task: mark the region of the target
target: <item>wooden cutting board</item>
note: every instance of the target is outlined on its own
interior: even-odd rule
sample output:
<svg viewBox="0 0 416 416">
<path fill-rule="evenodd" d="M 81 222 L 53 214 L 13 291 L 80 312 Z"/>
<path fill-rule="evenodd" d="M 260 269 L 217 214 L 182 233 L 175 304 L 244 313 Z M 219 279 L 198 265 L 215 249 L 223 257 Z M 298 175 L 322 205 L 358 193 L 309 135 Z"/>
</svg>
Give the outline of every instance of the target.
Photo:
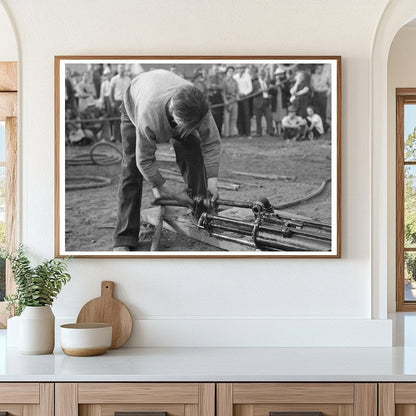
<svg viewBox="0 0 416 416">
<path fill-rule="evenodd" d="M 117 348 L 125 344 L 132 332 L 132 317 L 127 307 L 120 301 L 113 297 L 113 293 L 115 284 L 111 281 L 103 281 L 101 284 L 101 296 L 90 301 L 83 306 L 77 317 L 77 323 L 107 323 L 112 325 L 112 340 L 111 349 Z"/>
</svg>

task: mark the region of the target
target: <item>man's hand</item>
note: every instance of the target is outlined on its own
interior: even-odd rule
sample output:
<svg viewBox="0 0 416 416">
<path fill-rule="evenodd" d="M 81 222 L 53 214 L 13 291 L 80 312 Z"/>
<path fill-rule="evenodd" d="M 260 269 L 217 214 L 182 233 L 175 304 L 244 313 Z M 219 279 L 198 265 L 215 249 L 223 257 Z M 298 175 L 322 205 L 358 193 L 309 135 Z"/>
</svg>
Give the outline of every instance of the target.
<svg viewBox="0 0 416 416">
<path fill-rule="evenodd" d="M 217 182 L 218 182 L 217 178 L 208 178 L 207 189 L 207 197 L 204 201 L 204 205 L 208 207 L 208 208 L 212 208 L 217 200 L 219 195 Z"/>
<path fill-rule="evenodd" d="M 170 189 L 165 185 L 167 184 L 164 184 L 159 187 L 155 188 L 152 188 L 153 196 L 154 194 L 155 198 L 172 199 L 177 201 L 181 203 L 186 206 L 193 207 L 194 202 L 193 201 L 188 195 L 185 190 L 177 194 L 170 191 Z"/>
</svg>

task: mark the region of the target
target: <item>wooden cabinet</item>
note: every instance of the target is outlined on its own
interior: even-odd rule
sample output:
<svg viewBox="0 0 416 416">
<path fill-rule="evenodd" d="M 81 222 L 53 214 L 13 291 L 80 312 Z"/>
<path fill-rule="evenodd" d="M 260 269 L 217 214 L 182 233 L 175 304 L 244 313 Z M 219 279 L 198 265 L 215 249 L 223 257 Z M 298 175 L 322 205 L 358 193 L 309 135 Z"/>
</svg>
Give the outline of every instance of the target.
<svg viewBox="0 0 416 416">
<path fill-rule="evenodd" d="M 219 383 L 217 387 L 216 403 L 217 409 L 217 416 L 280 416 L 278 412 L 285 415 L 301 416 L 303 411 L 305 415 L 318 416 L 320 411 L 323 416 L 377 416 L 377 383 Z"/>
<path fill-rule="evenodd" d="M 51 383 L 0 383 L 0 415 L 15 416 L 54 416 L 54 385 Z"/>
<path fill-rule="evenodd" d="M 17 416 L 113 416 L 117 415 L 162 416 L 318 416 L 416 416 L 416 383 L 340 383 L 336 382 L 324 383 L 176 383 L 104 383 L 0 383 L 0 415 Z"/>
<path fill-rule="evenodd" d="M 215 383 L 70 383 L 56 383 L 55 388 L 55 416 L 113 416 L 117 413 L 128 412 L 133 416 L 136 411 L 141 416 L 155 416 L 155 413 L 164 414 L 168 416 L 215 416 Z"/>
<path fill-rule="evenodd" d="M 416 382 L 411 383 L 379 383 L 379 416 L 416 416 Z"/>
</svg>

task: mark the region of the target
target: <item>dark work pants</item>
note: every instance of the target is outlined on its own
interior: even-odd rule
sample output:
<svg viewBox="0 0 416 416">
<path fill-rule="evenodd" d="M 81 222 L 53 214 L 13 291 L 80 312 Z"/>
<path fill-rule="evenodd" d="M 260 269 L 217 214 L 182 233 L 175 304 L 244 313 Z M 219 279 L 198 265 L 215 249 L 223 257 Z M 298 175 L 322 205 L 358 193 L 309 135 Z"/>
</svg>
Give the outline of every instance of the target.
<svg viewBox="0 0 416 416">
<path fill-rule="evenodd" d="M 209 96 L 209 104 L 215 107 L 210 109 L 212 114 L 220 135 L 222 135 L 223 120 L 224 108 L 224 104 L 220 89 L 215 91 L 211 93 Z"/>
<path fill-rule="evenodd" d="M 121 127 L 120 123 L 122 123 L 118 120 L 114 120 L 113 123 L 113 141 L 118 142 L 122 141 L 121 134 Z M 115 100 L 114 105 L 115 105 L 114 112 L 114 117 L 121 117 L 120 111 L 120 107 L 123 101 L 119 101 Z"/>
<path fill-rule="evenodd" d="M 241 136 L 250 136 L 250 108 L 249 101 L 246 99 L 242 99 L 244 100 L 238 102 L 238 112 L 237 125 L 238 131 Z"/>
<path fill-rule="evenodd" d="M 264 98 L 262 106 L 259 108 L 254 108 L 256 120 L 256 131 L 258 136 L 262 136 L 262 116 L 264 115 L 266 122 L 266 131 L 268 135 L 273 135 L 272 115 L 269 100 L 265 99 Z"/>
<path fill-rule="evenodd" d="M 326 119 L 327 105 L 328 100 L 327 93 L 325 92 L 315 92 L 314 94 L 313 101 L 316 111 L 320 116 L 324 124 L 326 123 Z"/>
<path fill-rule="evenodd" d="M 123 103 L 120 108 L 121 116 L 121 126 L 122 148 L 123 157 L 121 167 L 121 173 L 118 191 L 118 206 L 116 226 L 114 232 L 113 243 L 114 247 L 121 246 L 129 246 L 134 247 L 138 245 L 140 228 L 140 213 L 143 183 L 143 177 L 137 167 L 136 156 L 136 130 L 125 110 Z M 206 195 L 207 178 L 202 154 L 199 136 L 196 135 L 189 138 L 184 142 L 173 139 L 172 142 L 176 155 L 176 160 L 187 187 L 188 194 L 193 198 L 198 199 L 198 197 L 204 198 Z"/>
</svg>

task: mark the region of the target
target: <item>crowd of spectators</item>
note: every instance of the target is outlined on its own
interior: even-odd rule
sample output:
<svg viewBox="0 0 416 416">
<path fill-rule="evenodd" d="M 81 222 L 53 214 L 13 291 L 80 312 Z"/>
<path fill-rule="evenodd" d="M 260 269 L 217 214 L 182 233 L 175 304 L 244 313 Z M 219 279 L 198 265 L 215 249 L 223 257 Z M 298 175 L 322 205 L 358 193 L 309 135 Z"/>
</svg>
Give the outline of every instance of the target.
<svg viewBox="0 0 416 416">
<path fill-rule="evenodd" d="M 127 72 L 125 64 L 116 65 L 97 64 L 92 66 L 86 65 L 82 73 L 67 66 L 65 81 L 65 100 L 66 138 L 72 144 L 85 144 L 101 139 L 121 142 L 120 119 L 119 107 L 122 102 L 125 92 L 134 76 L 143 71 L 141 67 L 130 66 Z"/>
<path fill-rule="evenodd" d="M 211 69 L 199 68 L 191 81 L 207 95 L 218 128 L 224 139 L 237 136 L 251 138 L 253 130 L 259 138 L 265 134 L 271 136 L 280 136 L 287 140 L 318 139 L 330 126 L 330 102 L 331 88 L 330 65 L 316 64 L 279 65 L 273 64 L 240 64 L 235 66 L 231 65 L 213 65 Z M 256 122 L 252 130 L 252 120 Z"/>
<path fill-rule="evenodd" d="M 252 138 L 252 133 L 259 137 L 266 135 L 280 137 L 286 140 L 310 140 L 318 138 L 329 128 L 331 113 L 330 97 L 331 97 L 330 66 L 326 64 L 243 64 L 234 65 L 215 64 L 198 66 L 192 73 L 181 73 L 176 65 L 172 65 L 167 69 L 189 80 L 206 95 L 215 121 L 219 131 L 224 139 L 235 137 Z M 65 88 L 66 136 L 69 142 L 81 144 L 101 139 L 116 141 L 121 141 L 119 108 L 126 90 L 132 78 L 144 70 L 137 64 L 123 65 L 96 64 L 81 66 L 82 71 L 66 66 Z"/>
</svg>

